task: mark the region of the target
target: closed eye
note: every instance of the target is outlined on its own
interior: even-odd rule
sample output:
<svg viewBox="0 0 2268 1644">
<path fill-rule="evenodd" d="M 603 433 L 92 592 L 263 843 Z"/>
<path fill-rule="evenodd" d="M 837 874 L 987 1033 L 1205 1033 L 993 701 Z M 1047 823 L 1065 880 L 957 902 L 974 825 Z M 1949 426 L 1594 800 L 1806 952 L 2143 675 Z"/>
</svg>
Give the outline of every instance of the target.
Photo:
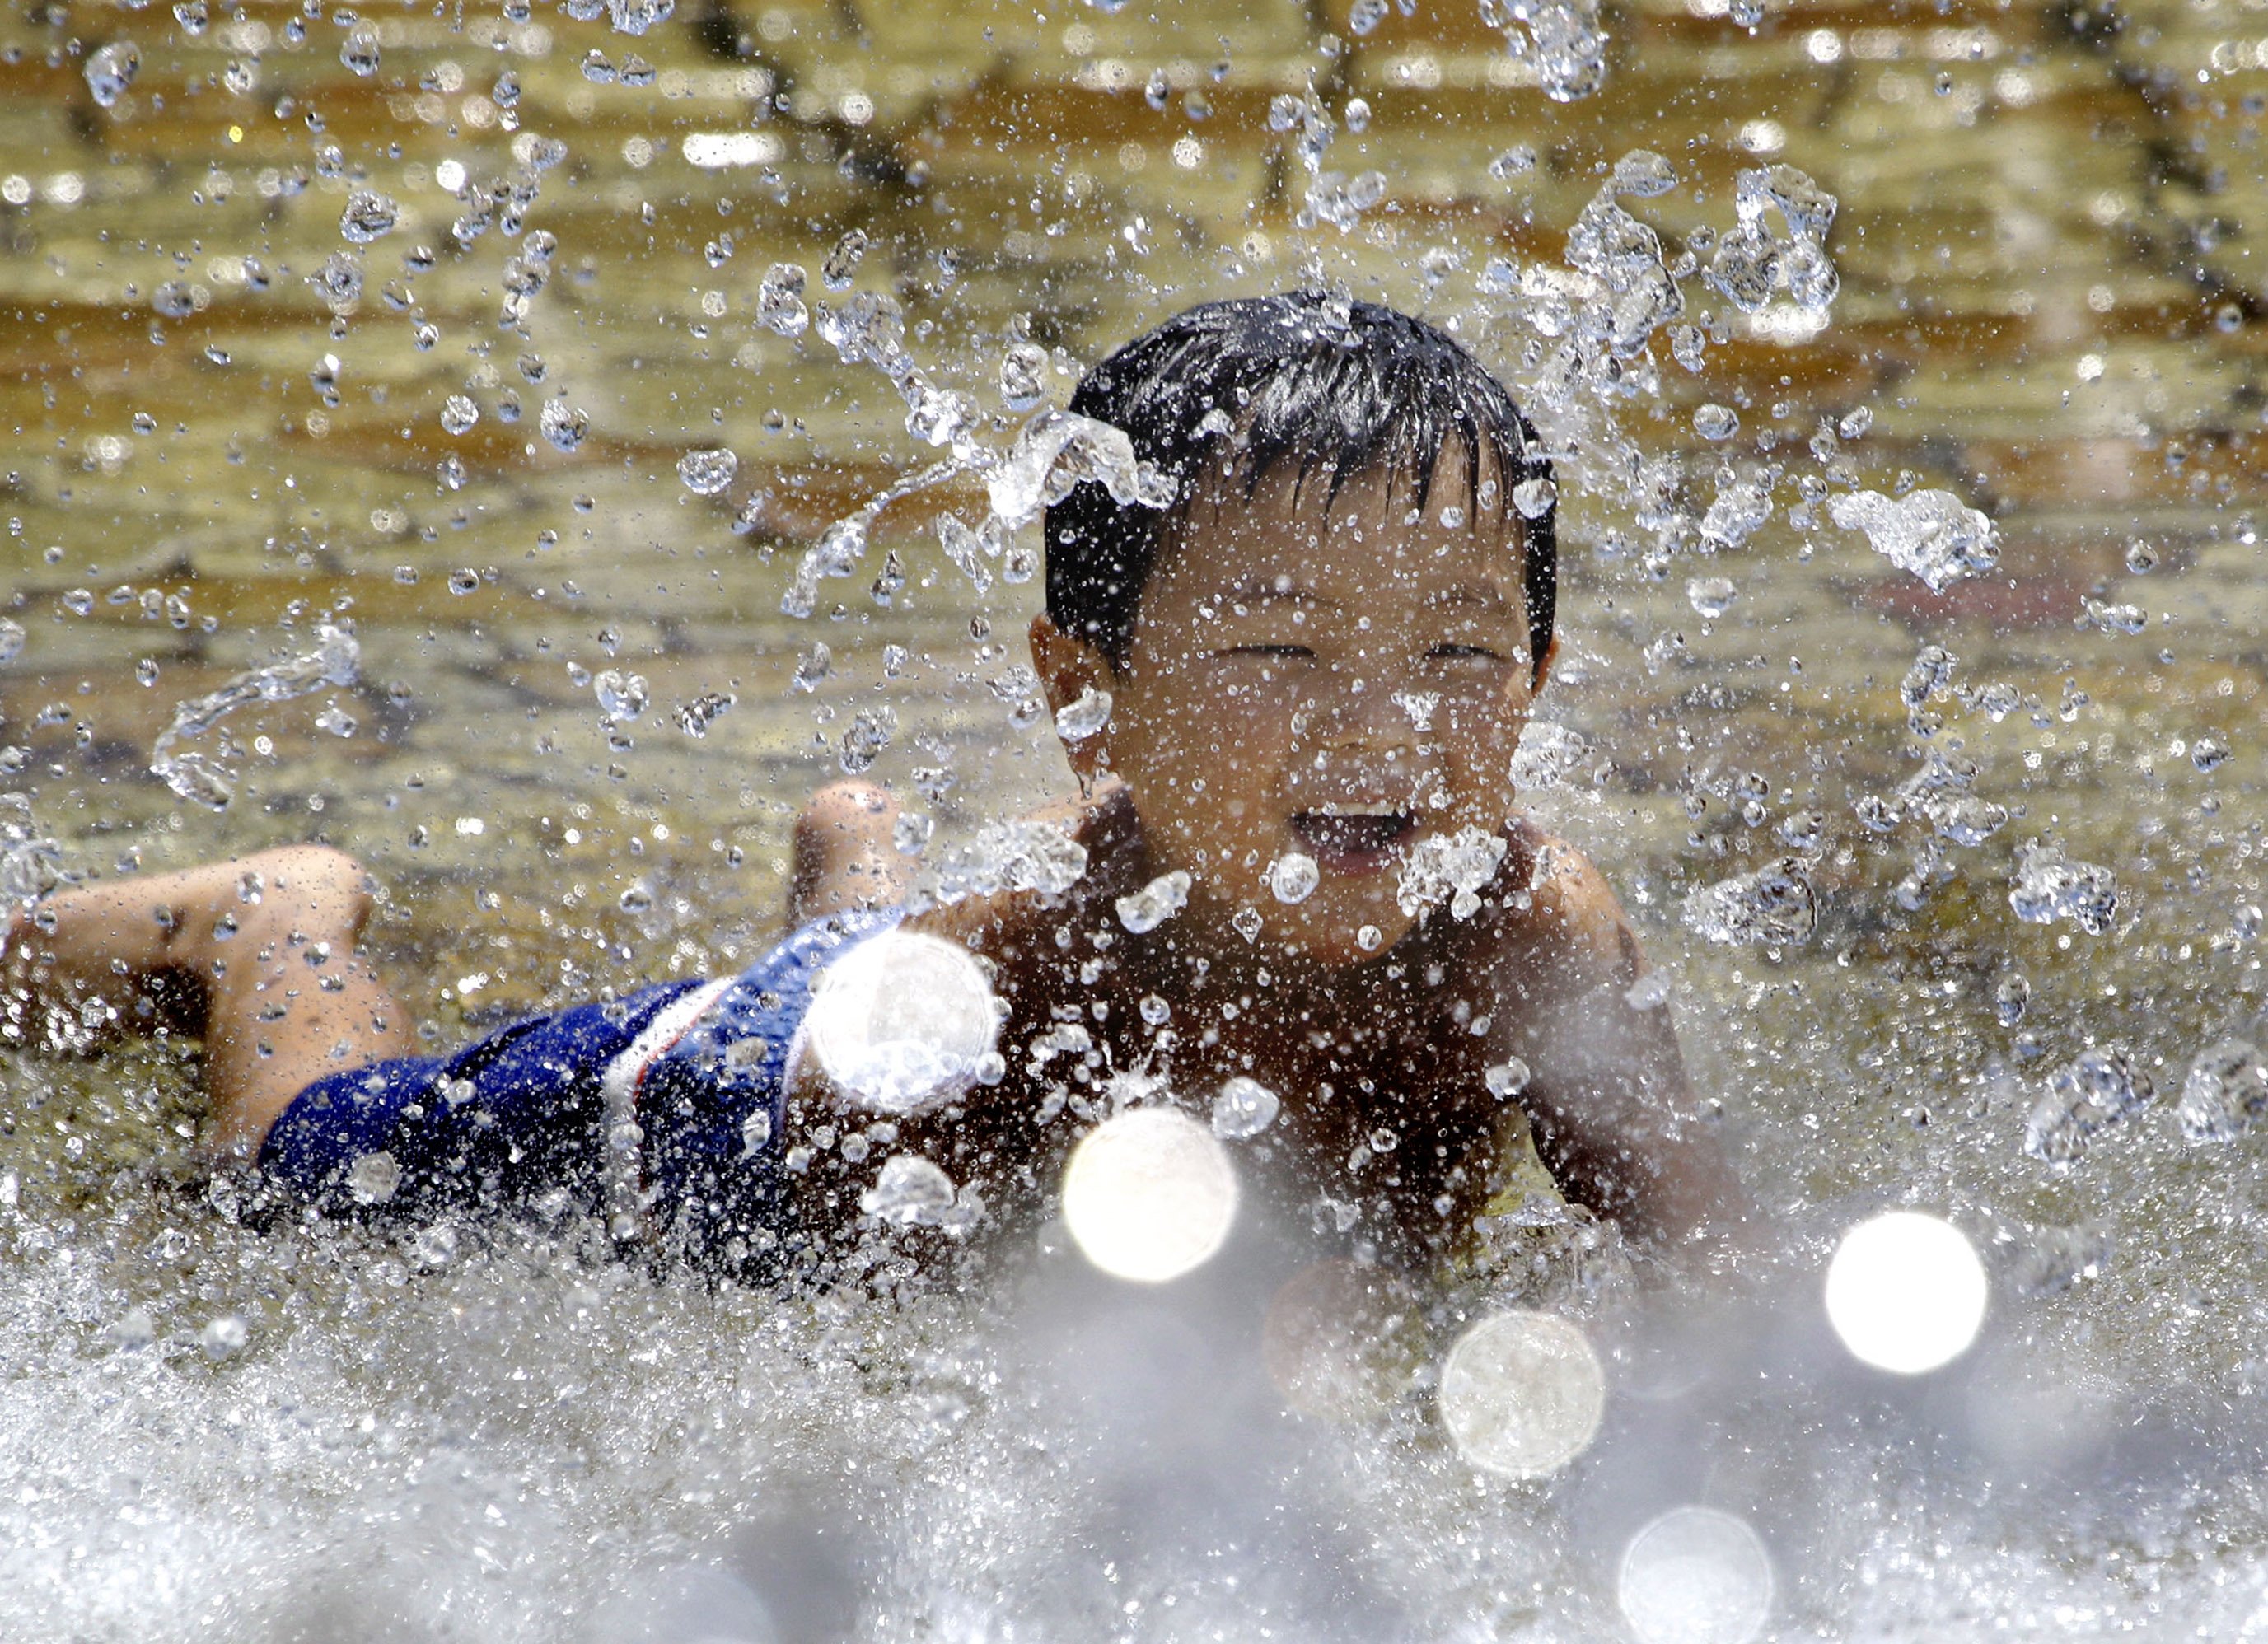
<svg viewBox="0 0 2268 1644">
<path fill-rule="evenodd" d="M 1483 647 L 1454 643 L 1444 643 L 1434 647 L 1427 653 L 1429 660 L 1444 660 L 1454 661 L 1469 659 L 1499 662 L 1506 660 L 1500 654 Z"/>
<path fill-rule="evenodd" d="M 1315 653 L 1310 647 L 1287 644 L 1248 644 L 1227 648 L 1216 654 L 1223 656 L 1254 656 L 1312 658 Z"/>
</svg>

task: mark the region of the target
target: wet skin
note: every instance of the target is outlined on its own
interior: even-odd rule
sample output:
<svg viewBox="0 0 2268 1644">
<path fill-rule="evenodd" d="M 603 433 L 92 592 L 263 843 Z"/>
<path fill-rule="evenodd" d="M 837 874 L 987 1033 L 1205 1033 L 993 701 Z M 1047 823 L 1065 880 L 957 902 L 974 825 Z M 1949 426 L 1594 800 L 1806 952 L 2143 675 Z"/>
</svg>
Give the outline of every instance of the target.
<svg viewBox="0 0 2268 1644">
<path fill-rule="evenodd" d="M 1675 1237 L 1738 1216 L 1740 1192 L 1713 1141 L 1697 1123 L 1668 1014 L 1630 1002 L 1644 962 L 1611 891 L 1581 855 L 1520 818 L 1508 771 L 1543 674 L 1530 664 L 1516 525 L 1484 509 L 1479 524 L 1440 518 L 1444 505 L 1469 506 L 1459 459 L 1449 459 L 1424 511 L 1381 475 L 1355 475 L 1327 507 L 1324 485 L 1280 473 L 1197 501 L 1160 554 L 1123 665 L 1037 618 L 1034 657 L 1056 707 L 1101 688 L 1116 703 L 1105 730 L 1066 748 L 1086 794 L 1051 814 L 1089 848 L 1089 872 L 1064 899 L 1003 895 L 926 912 L 914 922 L 993 958 L 1011 1014 L 1003 1038 L 1008 1079 L 906 1137 L 961 1176 L 1045 1189 L 1052 1154 L 1079 1127 L 1032 1123 L 1067 1096 L 1109 1110 L 1102 1086 L 1115 1073 L 1160 1076 L 1199 1104 L 1232 1073 L 1258 1077 L 1285 1101 L 1272 1152 L 1288 1191 L 1364 1203 L 1373 1227 L 1423 1251 L 1455 1244 L 1488 1190 L 1499 1098 L 1488 1094 L 1486 1069 L 1517 1057 L 1534 1071 L 1519 1099 L 1564 1190 L 1643 1235 Z M 1471 826 L 1506 839 L 1506 855 L 1472 918 L 1400 907 L 1395 892 L 1411 846 Z M 1191 875 L 1189 907 L 1151 933 L 1130 935 L 1115 914 L 1115 899 L 1174 869 Z M 1321 882 L 1302 903 L 1281 904 L 1263 882 L 1269 863 L 1294 850 L 1317 861 Z M 1068 1018 L 1093 1034 L 1094 1054 L 1031 1062 L 1026 1046 Z M 1172 1016 L 1161 1031 L 1143 1020 L 1143 1000 L 1164 1000 Z M 1257 912 L 1262 927 L 1251 941 L 1232 921 Z"/>
</svg>

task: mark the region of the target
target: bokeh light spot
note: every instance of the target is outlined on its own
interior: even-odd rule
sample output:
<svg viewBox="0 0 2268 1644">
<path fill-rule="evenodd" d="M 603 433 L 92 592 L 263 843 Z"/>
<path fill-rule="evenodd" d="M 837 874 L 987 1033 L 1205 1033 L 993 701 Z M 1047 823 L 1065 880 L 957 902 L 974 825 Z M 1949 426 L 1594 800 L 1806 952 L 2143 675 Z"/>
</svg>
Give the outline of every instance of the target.
<svg viewBox="0 0 2268 1644">
<path fill-rule="evenodd" d="M 1488 1317 L 1469 1328 L 1451 1347 L 1443 1365 L 1437 1401 L 1443 1424 L 1462 1457 L 1476 1468 L 1510 1479 L 1533 1479 L 1556 1472 L 1582 1452 L 1596 1433 L 1604 1407 L 1604 1374 L 1599 1361 L 1580 1327 L 1555 1315 L 1518 1309 Z"/>
<path fill-rule="evenodd" d="M 1173 1108 L 1142 1106 L 1120 1113 L 1100 1125 L 1075 1147 L 1066 1169 L 1063 1192 L 1063 1214 L 1074 1242 L 1094 1265 L 1116 1277 L 1145 1283 L 1167 1282 L 1201 1266 L 1220 1249 L 1233 1220 L 1239 1195 L 1236 1178 L 1225 1149 L 1207 1127 Z"/>
<path fill-rule="evenodd" d="M 1762 1630 L 1771 1613 L 1775 1582 L 1769 1554 L 1754 1530 L 1742 1519 L 1715 1509 L 1687 1505 L 1663 1514 L 1640 1530 L 1625 1548 L 1617 1582 L 1617 1600 L 1639 1644 L 1749 1644 Z"/>
<path fill-rule="evenodd" d="M 829 966 L 819 981 L 806 1023 L 811 1048 L 829 1080 L 872 1110 L 894 1115 L 918 1113 L 953 1099 L 976 1078 L 981 1061 L 992 1051 L 999 1024 L 989 983 L 977 962 L 961 947 L 942 938 L 899 930 L 885 932 L 857 945 Z"/>
<path fill-rule="evenodd" d="M 1825 1305 L 1830 1323 L 1849 1352 L 1869 1366 L 1908 1376 L 1934 1370 L 1960 1355 L 1975 1340 L 1988 1303 L 1986 1274 L 1974 1248 L 1961 1231 L 1933 1215 L 1895 1210 L 1859 1224 L 1845 1234 L 1830 1262 L 1825 1281 Z"/>
</svg>

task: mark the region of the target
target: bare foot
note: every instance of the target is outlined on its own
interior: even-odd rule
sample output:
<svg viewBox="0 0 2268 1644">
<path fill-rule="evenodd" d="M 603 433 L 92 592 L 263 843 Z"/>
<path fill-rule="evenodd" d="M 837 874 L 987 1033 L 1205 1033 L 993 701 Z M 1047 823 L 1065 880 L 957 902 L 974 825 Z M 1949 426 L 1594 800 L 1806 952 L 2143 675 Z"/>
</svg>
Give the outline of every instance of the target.
<svg viewBox="0 0 2268 1644">
<path fill-rule="evenodd" d="M 895 845 L 896 801 L 886 789 L 871 782 L 848 778 L 821 789 L 805 807 L 794 826 L 790 915 L 799 925 L 836 912 L 897 906 L 909 889 L 910 873 Z"/>
</svg>

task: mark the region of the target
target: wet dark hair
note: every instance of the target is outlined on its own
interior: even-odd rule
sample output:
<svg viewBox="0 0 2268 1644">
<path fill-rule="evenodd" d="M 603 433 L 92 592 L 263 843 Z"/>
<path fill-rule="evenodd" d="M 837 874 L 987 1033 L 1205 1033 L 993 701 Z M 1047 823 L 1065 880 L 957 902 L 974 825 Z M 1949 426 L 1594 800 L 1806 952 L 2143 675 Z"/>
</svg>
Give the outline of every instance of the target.
<svg viewBox="0 0 2268 1644">
<path fill-rule="evenodd" d="M 1496 509 L 1514 518 L 1513 488 L 1552 473 L 1537 436 L 1506 389 L 1454 340 L 1428 323 L 1379 305 L 1306 291 L 1208 303 L 1180 313 L 1094 367 L 1076 389 L 1070 408 L 1125 430 L 1138 459 L 1152 463 L 1176 485 L 1177 503 L 1165 510 L 1115 503 L 1102 484 L 1085 481 L 1045 512 L 1046 611 L 1058 629 L 1089 641 L 1117 668 L 1126 661 L 1144 589 L 1164 538 L 1187 510 L 1207 459 L 1234 440 L 1247 497 L 1278 464 L 1295 460 L 1300 484 L 1320 470 L 1328 477 L 1327 507 L 1351 477 L 1382 466 L 1390 481 L 1409 475 L 1422 510 L 1442 455 L 1454 440 L 1468 453 L 1469 514 L 1479 517 L 1484 451 L 1495 456 Z M 1538 679 L 1554 625 L 1557 576 L 1554 510 L 1520 520 L 1532 662 Z"/>
</svg>

